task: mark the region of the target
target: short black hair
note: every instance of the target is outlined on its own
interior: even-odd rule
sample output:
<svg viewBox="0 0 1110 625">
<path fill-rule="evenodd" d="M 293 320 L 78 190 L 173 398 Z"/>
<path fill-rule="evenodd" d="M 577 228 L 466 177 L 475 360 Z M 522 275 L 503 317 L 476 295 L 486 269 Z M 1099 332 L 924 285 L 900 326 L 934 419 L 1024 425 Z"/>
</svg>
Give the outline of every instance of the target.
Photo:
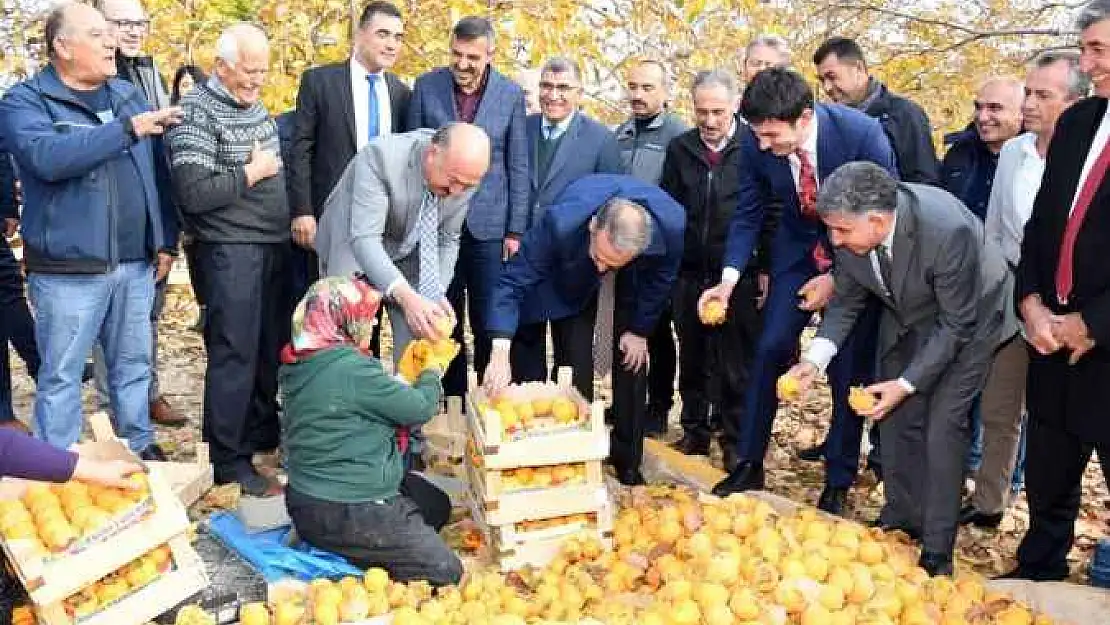
<svg viewBox="0 0 1110 625">
<path fill-rule="evenodd" d="M 376 0 L 367 4 L 361 13 L 358 24 L 358 28 L 364 28 L 368 26 L 375 15 L 384 15 L 401 19 L 402 16 L 397 6 L 390 2 L 380 0 Z"/>
<path fill-rule="evenodd" d="M 493 26 L 490 21 L 484 17 L 474 16 L 468 16 L 460 19 L 455 25 L 452 30 L 452 38 L 462 41 L 472 41 L 481 38 L 486 38 L 489 43 L 493 44 L 494 34 Z"/>
<path fill-rule="evenodd" d="M 866 68 L 866 60 L 862 49 L 854 39 L 839 36 L 830 38 L 820 45 L 813 56 L 813 61 L 815 65 L 819 65 L 830 55 L 834 55 L 842 62 L 861 62 Z"/>
<path fill-rule="evenodd" d="M 770 120 L 776 120 L 794 123 L 800 118 L 805 110 L 813 108 L 815 100 L 813 91 L 800 74 L 792 70 L 781 68 L 769 68 L 757 73 L 744 92 L 740 107 L 740 114 L 750 123 L 759 123 Z"/>
</svg>

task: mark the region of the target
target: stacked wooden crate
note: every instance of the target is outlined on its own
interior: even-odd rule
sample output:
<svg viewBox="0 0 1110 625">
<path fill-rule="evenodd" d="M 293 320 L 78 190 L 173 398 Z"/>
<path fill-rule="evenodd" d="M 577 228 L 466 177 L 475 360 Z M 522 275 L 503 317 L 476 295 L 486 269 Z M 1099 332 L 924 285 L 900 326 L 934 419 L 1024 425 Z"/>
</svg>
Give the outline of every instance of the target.
<svg viewBox="0 0 1110 625">
<path fill-rule="evenodd" d="M 172 489 L 162 466 L 153 465 L 136 483 L 136 491 L 120 492 L 72 482 L 62 485 L 49 485 L 32 481 L 5 479 L 0 484 L 0 544 L 12 569 L 24 586 L 41 624 L 48 625 L 141 625 L 209 586 L 204 565 L 188 540 L 189 523 L 184 507 Z M 119 440 L 102 439 L 79 446 L 83 457 L 137 460 Z"/>
<path fill-rule="evenodd" d="M 559 384 L 512 387 L 494 399 L 472 383 L 468 397 L 467 424 L 467 452 L 464 459 L 473 514 L 484 534 L 494 560 L 506 571 L 528 565 L 542 566 L 557 554 L 568 536 L 595 536 L 606 548 L 612 545 L 613 508 L 604 482 L 601 463 L 608 454 L 609 439 L 601 403 L 590 404 L 571 386 L 569 371 L 560 371 Z"/>
</svg>

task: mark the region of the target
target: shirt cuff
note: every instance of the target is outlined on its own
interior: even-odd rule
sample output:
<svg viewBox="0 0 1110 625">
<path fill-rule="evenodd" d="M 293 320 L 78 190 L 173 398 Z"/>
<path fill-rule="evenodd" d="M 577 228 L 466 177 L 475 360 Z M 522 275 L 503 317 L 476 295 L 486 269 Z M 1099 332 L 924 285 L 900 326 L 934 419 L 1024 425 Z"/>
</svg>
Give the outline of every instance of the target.
<svg viewBox="0 0 1110 625">
<path fill-rule="evenodd" d="M 732 284 L 736 284 L 740 277 L 739 271 L 733 267 L 725 267 L 722 271 L 722 282 Z"/>
<path fill-rule="evenodd" d="M 803 356 L 802 360 L 812 363 L 823 373 L 824 373 L 829 364 L 838 352 L 838 346 L 832 341 L 823 337 L 815 337 L 811 342 L 809 347 Z"/>
<path fill-rule="evenodd" d="M 406 279 L 400 275 L 388 285 L 385 290 L 385 296 L 388 298 L 392 298 L 395 291 L 399 286 L 408 284 Z"/>
<path fill-rule="evenodd" d="M 511 339 L 503 338 L 494 338 L 492 341 L 492 346 L 493 350 L 510 351 L 511 345 Z"/>
<path fill-rule="evenodd" d="M 916 390 L 913 384 L 903 377 L 898 377 L 897 382 L 910 394 L 915 394 Z"/>
</svg>

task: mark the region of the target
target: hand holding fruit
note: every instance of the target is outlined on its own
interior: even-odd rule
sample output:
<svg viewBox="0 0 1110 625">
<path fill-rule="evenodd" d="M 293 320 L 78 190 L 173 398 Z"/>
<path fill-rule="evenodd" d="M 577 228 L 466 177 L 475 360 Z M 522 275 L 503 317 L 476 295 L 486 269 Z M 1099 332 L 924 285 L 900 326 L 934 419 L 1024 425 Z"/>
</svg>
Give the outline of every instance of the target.
<svg viewBox="0 0 1110 625">
<path fill-rule="evenodd" d="M 789 402 L 797 401 L 809 390 L 819 373 L 815 364 L 807 361 L 802 361 L 795 365 L 785 374 L 779 377 L 776 386 L 778 398 L 782 401 Z"/>
<path fill-rule="evenodd" d="M 726 321 L 727 313 L 726 305 L 721 300 L 714 298 L 703 299 L 698 309 L 700 321 L 705 325 L 713 326 L 722 324 Z"/>
<path fill-rule="evenodd" d="M 852 410 L 861 415 L 867 414 L 873 411 L 878 401 L 876 397 L 861 386 L 854 386 L 849 389 L 848 403 Z"/>
<path fill-rule="evenodd" d="M 97 460 L 85 457 L 79 457 L 72 477 L 77 480 L 109 487 L 131 490 L 140 488 L 140 483 L 130 478 L 135 474 L 140 474 L 144 472 L 143 467 L 137 463 L 121 460 Z"/>
</svg>

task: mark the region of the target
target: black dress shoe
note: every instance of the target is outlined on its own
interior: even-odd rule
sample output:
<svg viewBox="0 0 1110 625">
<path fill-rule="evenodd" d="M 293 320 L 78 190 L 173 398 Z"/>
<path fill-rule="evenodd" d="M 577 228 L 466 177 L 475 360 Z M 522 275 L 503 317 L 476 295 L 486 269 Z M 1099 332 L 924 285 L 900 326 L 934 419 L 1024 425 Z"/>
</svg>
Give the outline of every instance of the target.
<svg viewBox="0 0 1110 625">
<path fill-rule="evenodd" d="M 709 441 L 692 436 L 688 433 L 683 435 L 680 439 L 671 444 L 672 448 L 686 455 L 709 455 Z"/>
<path fill-rule="evenodd" d="M 724 471 L 730 473 L 735 469 L 738 463 L 738 460 L 734 445 L 722 444 L 722 464 Z"/>
<path fill-rule="evenodd" d="M 847 506 L 847 499 L 848 489 L 826 486 L 820 496 L 817 504 L 817 508 L 833 515 L 842 516 Z"/>
<path fill-rule="evenodd" d="M 901 532 L 907 535 L 912 541 L 920 541 L 921 535 L 919 531 L 904 525 L 887 523 L 880 518 L 867 524 L 871 527 L 879 529 L 886 533 L 897 532 Z"/>
<path fill-rule="evenodd" d="M 823 444 L 801 449 L 796 454 L 798 459 L 809 462 L 815 462 L 823 460 L 825 457 L 825 445 Z"/>
<path fill-rule="evenodd" d="M 164 451 L 156 444 L 151 444 L 141 451 L 139 454 L 140 459 L 144 461 L 166 462 L 168 459 Z"/>
<path fill-rule="evenodd" d="M 1066 571 L 1059 573 L 1048 573 L 1035 571 L 1019 566 L 1007 573 L 992 579 L 1000 579 L 1040 581 L 1065 581 L 1068 577 L 1068 572 Z"/>
<path fill-rule="evenodd" d="M 973 505 L 969 504 L 962 507 L 960 511 L 959 522 L 960 525 L 966 525 L 971 524 L 979 528 L 988 529 L 997 529 L 999 526 L 1003 517 L 1003 513 L 990 514 L 979 512 Z"/>
<path fill-rule="evenodd" d="M 951 576 L 953 572 L 952 556 L 936 553 L 923 552 L 919 560 L 919 566 L 925 570 L 931 576 Z"/>
<path fill-rule="evenodd" d="M 616 471 L 616 477 L 621 484 L 627 486 L 637 486 L 647 484 L 639 469 L 628 469 L 618 468 Z"/>
<path fill-rule="evenodd" d="M 743 492 L 749 490 L 760 490 L 764 489 L 765 475 L 763 465 L 750 462 L 741 462 L 726 477 L 713 487 L 712 494 L 721 497 L 726 497 L 731 494 Z"/>
</svg>

